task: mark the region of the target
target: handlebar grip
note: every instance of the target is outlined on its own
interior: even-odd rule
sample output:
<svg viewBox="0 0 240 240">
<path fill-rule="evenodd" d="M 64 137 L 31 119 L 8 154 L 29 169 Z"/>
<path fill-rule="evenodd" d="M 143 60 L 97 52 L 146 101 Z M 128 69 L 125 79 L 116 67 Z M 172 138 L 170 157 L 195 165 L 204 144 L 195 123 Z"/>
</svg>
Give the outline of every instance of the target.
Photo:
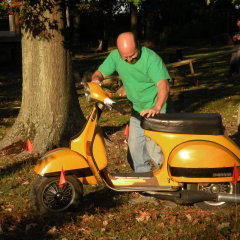
<svg viewBox="0 0 240 240">
<path fill-rule="evenodd" d="M 125 113 L 126 115 L 126 111 L 121 108 L 117 103 L 114 103 L 110 106 L 112 106 L 112 108 L 124 115 Z"/>
</svg>

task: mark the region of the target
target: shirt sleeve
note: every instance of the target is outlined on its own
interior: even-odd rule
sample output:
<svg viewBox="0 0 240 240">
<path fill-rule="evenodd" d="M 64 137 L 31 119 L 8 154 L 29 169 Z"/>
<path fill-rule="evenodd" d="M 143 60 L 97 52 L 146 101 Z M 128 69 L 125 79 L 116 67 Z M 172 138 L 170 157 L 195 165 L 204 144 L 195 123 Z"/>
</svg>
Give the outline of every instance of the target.
<svg viewBox="0 0 240 240">
<path fill-rule="evenodd" d="M 165 65 L 161 57 L 156 54 L 152 54 L 154 55 L 151 57 L 149 66 L 148 73 L 150 77 L 153 81 L 154 83 L 158 83 L 160 80 L 167 79 L 171 79 L 171 78 Z"/>
<path fill-rule="evenodd" d="M 106 76 L 109 76 L 113 74 L 116 69 L 116 52 L 114 52 L 118 50 L 113 50 L 115 51 L 112 51 L 99 67 L 98 70 Z"/>
</svg>

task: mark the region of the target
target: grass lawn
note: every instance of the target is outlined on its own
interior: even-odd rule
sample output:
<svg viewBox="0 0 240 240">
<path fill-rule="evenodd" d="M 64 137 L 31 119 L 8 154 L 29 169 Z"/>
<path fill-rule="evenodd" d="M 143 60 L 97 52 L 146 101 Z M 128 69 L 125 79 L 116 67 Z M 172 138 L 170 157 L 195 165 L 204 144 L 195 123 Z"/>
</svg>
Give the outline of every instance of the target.
<svg viewBox="0 0 240 240">
<path fill-rule="evenodd" d="M 0 151 L 0 239 L 57 239 L 61 240 L 84 239 L 114 239 L 125 240 L 191 239 L 201 240 L 226 239 L 236 240 L 240 238 L 240 205 L 234 205 L 230 208 L 217 211 L 203 211 L 194 206 L 174 206 L 165 201 L 161 201 L 131 205 L 129 200 L 135 197 L 134 193 L 115 193 L 100 186 L 84 188 L 85 193 L 83 201 L 79 211 L 54 215 L 47 215 L 41 216 L 33 211 L 30 202 L 30 193 L 33 182 L 37 177 L 33 171 L 36 158 L 20 157 L 16 158 L 16 154 L 24 150 L 24 144 L 18 143 L 10 150 Z M 230 55 L 223 55 L 194 63 L 195 76 L 190 75 L 189 66 L 186 66 L 170 69 L 171 75 L 175 80 L 171 85 L 171 94 L 176 112 L 219 112 L 222 116 L 227 133 L 238 143 L 240 138 L 237 132 L 237 112 L 240 101 L 240 78 L 230 78 L 228 74 Z M 131 171 L 125 158 L 127 146 L 124 134 L 124 128 L 129 119 L 129 115 L 123 116 L 115 111 L 105 111 L 100 123 L 111 141 L 107 141 L 108 153 L 110 158 L 109 169 L 113 171 Z M 21 99 L 21 75 L 18 71 L 12 72 L 6 68 L 5 71 L 0 72 L 0 112 L 1 116 L 0 123 L 0 140 L 4 136 L 14 122 L 19 110 Z M 87 54 L 77 55 L 74 61 L 75 68 L 82 74 L 93 71 L 93 66 L 97 66 L 107 54 L 98 54 Z M 217 48 L 213 47 L 182 47 L 185 59 L 226 50 L 231 47 L 222 46 Z M 77 90 L 81 107 L 86 117 L 91 109 L 86 101 L 82 90 Z M 166 62 L 170 53 L 174 52 L 177 47 L 161 49 L 158 51 Z M 130 106 L 126 98 L 116 96 L 116 101 L 130 113 Z"/>
</svg>

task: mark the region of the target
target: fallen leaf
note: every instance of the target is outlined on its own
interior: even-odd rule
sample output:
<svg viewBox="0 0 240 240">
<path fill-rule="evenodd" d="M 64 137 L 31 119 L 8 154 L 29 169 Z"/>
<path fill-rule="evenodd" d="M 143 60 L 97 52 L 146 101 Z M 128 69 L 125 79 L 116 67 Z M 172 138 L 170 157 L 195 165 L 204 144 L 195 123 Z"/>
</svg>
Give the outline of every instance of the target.
<svg viewBox="0 0 240 240">
<path fill-rule="evenodd" d="M 228 222 L 224 222 L 226 223 L 222 223 L 217 226 L 217 230 L 220 230 L 226 227 L 229 227 L 230 225 L 230 223 Z"/>
<path fill-rule="evenodd" d="M 103 226 L 107 226 L 108 225 L 108 221 L 104 220 L 106 221 L 103 221 Z"/>
<path fill-rule="evenodd" d="M 186 214 L 186 216 L 190 223 L 192 220 L 192 218 L 190 214 Z"/>
<path fill-rule="evenodd" d="M 78 229 L 78 231 L 85 233 L 83 234 L 88 234 L 92 231 L 88 228 L 82 228 Z"/>
<path fill-rule="evenodd" d="M 150 218 L 151 216 L 149 212 L 143 211 L 138 212 L 141 214 L 137 217 L 136 218 L 137 221 L 140 222 L 144 221 L 147 222 Z"/>
<path fill-rule="evenodd" d="M 6 208 L 3 210 L 10 212 L 12 212 L 12 208 Z"/>
<path fill-rule="evenodd" d="M 82 221 L 83 223 L 92 222 L 94 220 L 94 216 L 92 215 L 84 214 L 82 217 Z"/>
<path fill-rule="evenodd" d="M 55 233 L 57 229 L 56 226 L 54 226 L 46 233 L 50 234 L 54 234 Z"/>
<path fill-rule="evenodd" d="M 158 227 L 163 228 L 165 227 L 165 224 L 162 222 L 158 224 Z"/>
<path fill-rule="evenodd" d="M 195 219 L 192 223 L 192 225 L 196 225 L 198 223 L 198 219 Z"/>
<path fill-rule="evenodd" d="M 176 216 L 172 216 L 169 221 L 171 222 L 169 223 L 175 223 L 177 219 L 177 217 Z"/>
</svg>

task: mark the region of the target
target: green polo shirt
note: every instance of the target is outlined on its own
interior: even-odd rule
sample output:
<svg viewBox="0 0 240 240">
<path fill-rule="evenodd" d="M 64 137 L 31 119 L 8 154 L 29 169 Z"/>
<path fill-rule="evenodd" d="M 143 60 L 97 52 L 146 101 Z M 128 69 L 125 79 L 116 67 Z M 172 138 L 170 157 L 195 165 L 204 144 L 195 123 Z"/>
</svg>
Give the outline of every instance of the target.
<svg viewBox="0 0 240 240">
<path fill-rule="evenodd" d="M 141 56 L 138 61 L 134 64 L 130 64 L 122 59 L 117 49 L 113 50 L 99 67 L 98 70 L 105 75 L 108 76 L 112 75 L 116 71 L 117 71 L 122 80 L 127 97 L 132 103 L 133 109 L 139 113 L 143 110 L 151 108 L 155 105 L 157 99 L 157 95 L 158 89 L 156 85 L 160 80 L 167 79 L 171 79 L 165 65 L 162 60 L 155 52 L 148 48 L 142 46 L 141 51 Z M 166 103 L 162 109 L 166 109 Z"/>
</svg>

